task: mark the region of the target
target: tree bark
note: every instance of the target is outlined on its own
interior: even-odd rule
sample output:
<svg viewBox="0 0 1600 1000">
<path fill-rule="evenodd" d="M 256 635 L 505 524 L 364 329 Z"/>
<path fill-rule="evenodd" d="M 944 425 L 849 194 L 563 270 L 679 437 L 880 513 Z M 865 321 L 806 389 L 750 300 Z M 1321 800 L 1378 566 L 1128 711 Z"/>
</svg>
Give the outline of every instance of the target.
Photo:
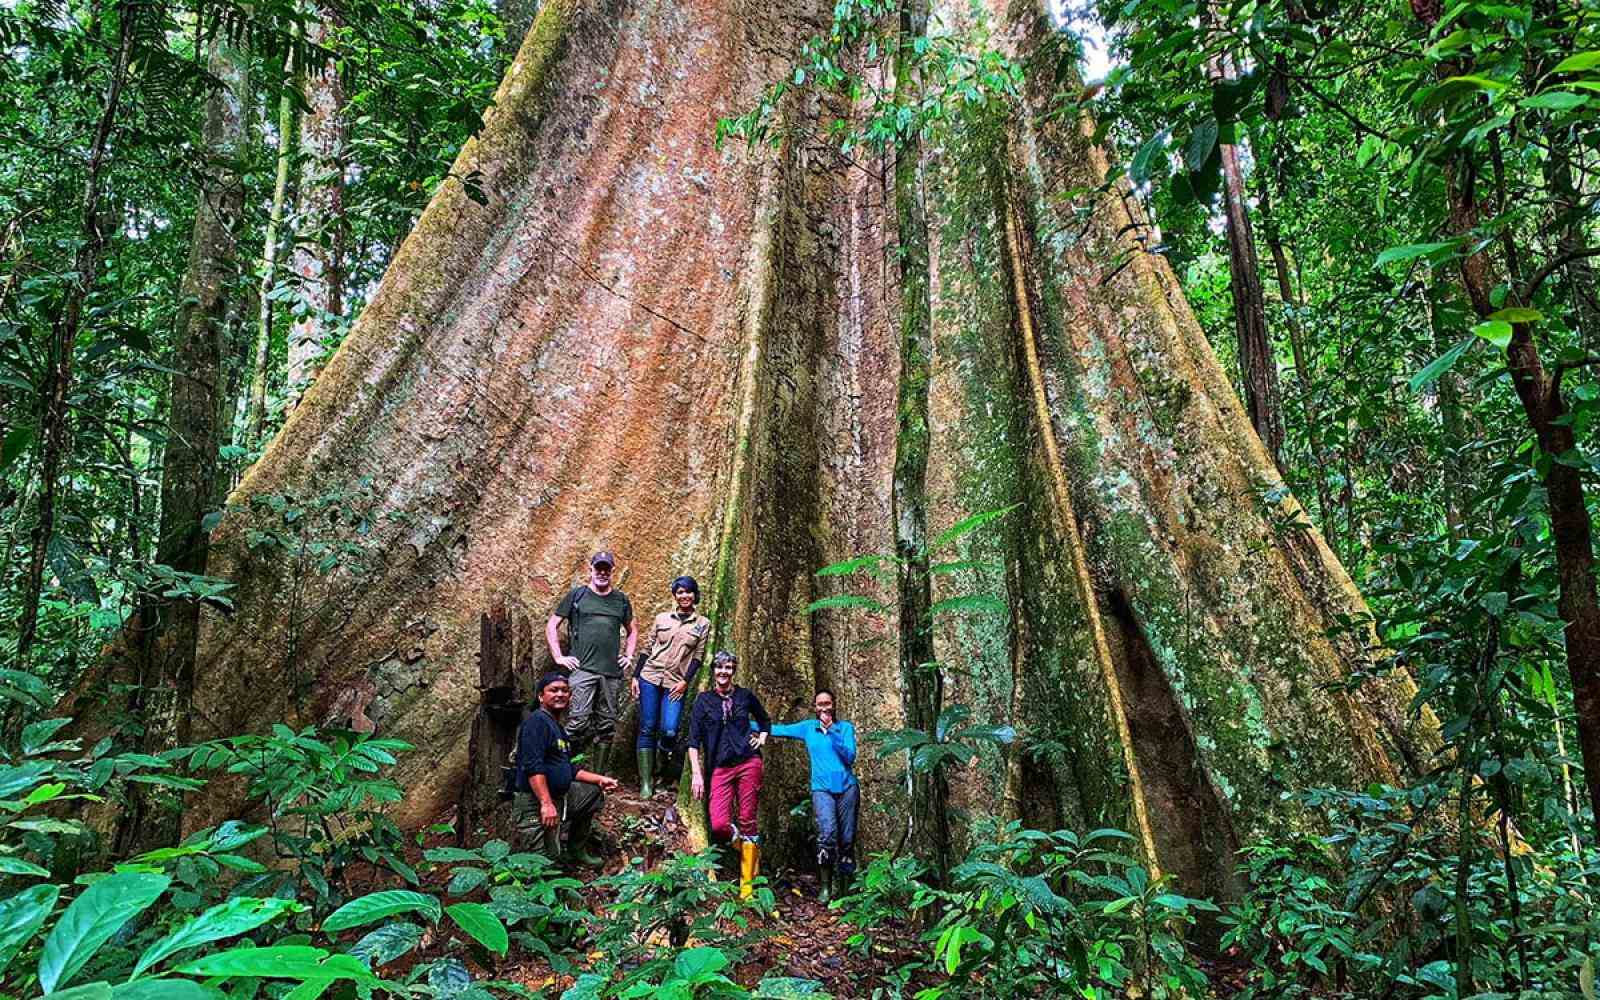
<svg viewBox="0 0 1600 1000">
<path fill-rule="evenodd" d="M 308 73 L 304 82 L 308 109 L 300 121 L 300 152 L 299 217 L 290 266 L 299 286 L 299 302 L 287 338 L 287 403 L 292 408 L 315 377 L 326 339 L 338 324 L 343 310 L 344 255 L 347 227 L 344 213 L 345 97 L 338 64 L 334 60 L 317 72 Z M 328 48 L 338 28 L 336 8 L 322 3 L 306 39 L 320 49 Z"/>
<path fill-rule="evenodd" d="M 50 337 L 41 401 L 40 425 L 42 441 L 40 473 L 42 484 L 23 590 L 23 608 L 19 619 L 16 661 L 18 670 L 28 667 L 36 632 L 47 554 L 55 529 L 55 503 L 61 475 L 70 450 L 68 399 L 72 381 L 75 345 L 86 301 L 97 280 L 107 235 L 107 221 L 100 218 L 101 191 L 109 146 L 127 76 L 136 30 L 134 6 L 117 4 L 118 42 L 112 61 L 100 115 L 89 150 L 79 217 L 79 244 L 74 261 L 74 275 Z"/>
<path fill-rule="evenodd" d="M 1428 721 L 1405 717 L 1412 690 L 1402 676 L 1350 690 L 1340 683 L 1372 638 L 1340 624 L 1365 613 L 1358 594 L 1316 531 L 1277 531 L 1300 512 L 1293 500 L 1260 501 L 1282 483 L 1162 259 L 1133 250 L 1127 187 L 1101 188 L 1108 164 L 1083 127 L 1055 112 L 1059 40 L 1037 10 L 995 27 L 1031 69 L 1021 105 L 985 107 L 888 179 L 796 137 L 818 132 L 817 103 L 801 93 L 781 103 L 785 140 L 777 150 L 717 150 L 704 109 L 750 107 L 827 9 L 748 0 L 669 8 L 620 0 L 549 0 L 453 172 L 481 174 L 487 205 L 444 185 L 399 250 L 372 302 L 240 488 L 213 542 L 212 571 L 238 583 L 235 616 L 204 615 L 195 696 L 208 736 L 259 726 L 267 718 L 322 723 L 368 685 L 377 730 L 418 745 L 396 773 L 410 793 L 396 819 L 422 824 L 459 799 L 482 695 L 470 670 L 486 611 L 518 602 L 537 620 L 575 579 L 596 546 L 618 548 L 622 588 L 646 614 L 679 572 L 701 577 L 719 645 L 739 651 L 742 677 L 780 718 L 802 715 L 816 686 L 830 686 L 863 733 L 905 728 L 920 709 L 904 678 L 906 624 L 897 580 L 817 578 L 817 567 L 867 553 L 891 554 L 915 528 L 896 521 L 920 502 L 933 540 L 975 513 L 1014 505 L 1010 529 L 962 535 L 929 586 L 942 597 L 997 584 L 1009 614 L 959 606 L 936 612 L 933 652 L 978 723 L 1015 723 L 1030 737 L 1019 817 L 1038 826 L 1078 821 L 1133 829 L 1152 865 L 1191 889 L 1228 891 L 1232 845 L 1302 816 L 1280 785 L 1396 781 L 1432 747 Z M 288 494 L 350 498 L 322 536 L 370 554 L 320 576 L 297 578 L 284 552 L 248 544 L 253 503 Z M 862 849 L 893 847 L 910 804 L 902 762 L 861 754 L 864 789 Z M 805 843 L 787 818 L 787 794 L 804 794 L 805 766 L 795 755 L 770 754 L 764 823 L 777 854 Z M 928 298 L 926 473 L 917 484 L 915 427 L 903 428 L 899 403 L 917 404 L 917 354 L 905 349 L 919 279 Z M 951 799 L 972 816 L 1000 811 L 1005 773 L 987 756 L 952 773 Z M 929 247 L 923 273 L 901 273 L 902 197 L 919 194 Z M 806 611 L 813 601 L 841 589 L 879 595 L 882 611 Z M 191 807 L 186 823 L 207 824 L 231 805 L 221 787 Z M 297 671 L 316 681 L 302 711 L 289 694 Z M 292 624 L 299 658 L 287 665 L 280 651 Z M 1068 205 L 1059 191 L 1100 192 Z"/>
<path fill-rule="evenodd" d="M 167 439 L 161 479 L 161 513 L 155 560 L 183 573 L 205 574 L 209 541 L 203 518 L 219 504 L 219 449 L 226 440 L 226 351 L 229 304 L 237 294 L 240 274 L 237 232 L 244 206 L 242 163 L 248 119 L 248 55 L 230 46 L 220 29 L 210 42 L 209 71 L 220 82 L 206 101 L 201 147 L 206 162 L 202 168 L 188 268 L 184 277 L 174 352 L 183 365 L 171 378 Z M 189 742 L 200 606 L 197 601 L 153 595 L 143 601 L 138 617 L 141 676 L 131 705 L 140 723 L 140 750 L 152 754 Z M 133 785 L 117 839 L 119 853 L 134 853 L 177 842 L 181 828 L 181 811 L 163 803 L 168 793 L 154 785 Z"/>
</svg>

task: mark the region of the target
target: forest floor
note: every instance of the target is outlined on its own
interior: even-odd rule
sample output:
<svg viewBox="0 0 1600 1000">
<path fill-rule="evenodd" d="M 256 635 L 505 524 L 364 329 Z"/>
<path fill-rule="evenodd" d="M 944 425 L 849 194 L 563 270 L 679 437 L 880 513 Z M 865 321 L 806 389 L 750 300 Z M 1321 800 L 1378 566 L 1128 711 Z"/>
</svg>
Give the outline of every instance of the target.
<svg viewBox="0 0 1600 1000">
<path fill-rule="evenodd" d="M 754 944 L 728 974 L 742 985 L 751 988 L 764 977 L 787 976 L 818 981 L 836 999 L 864 997 L 894 969 L 925 950 L 915 930 L 906 924 L 874 928 L 872 952 L 866 955 L 846 944 L 854 929 L 840 921 L 841 914 L 816 901 L 818 882 L 812 871 L 762 868 L 776 902 L 776 911 L 752 920 Z M 594 846 L 604 862 L 598 867 L 574 866 L 566 872 L 584 883 L 583 906 L 602 915 L 610 899 L 592 887 L 594 880 L 618 872 L 638 858 L 648 870 L 676 851 L 689 851 L 687 833 L 666 793 L 644 802 L 627 786 L 608 796 L 596 825 Z M 474 978 L 510 980 L 554 998 L 574 983 L 575 975 L 556 973 L 544 959 L 513 946 L 510 954 L 491 970 L 466 959 Z M 454 834 L 440 834 L 424 843 L 428 847 L 454 845 Z M 437 949 L 424 947 L 415 959 L 433 958 Z M 436 875 L 442 892 L 445 872 Z M 465 846 L 481 846 L 475 839 Z"/>
</svg>

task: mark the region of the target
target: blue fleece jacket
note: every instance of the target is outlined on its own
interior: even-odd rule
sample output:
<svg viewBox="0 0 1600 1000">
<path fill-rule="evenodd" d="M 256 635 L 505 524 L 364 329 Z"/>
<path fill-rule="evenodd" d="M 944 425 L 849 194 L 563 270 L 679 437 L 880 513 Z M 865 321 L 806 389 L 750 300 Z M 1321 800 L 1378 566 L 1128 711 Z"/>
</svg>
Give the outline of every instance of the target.
<svg viewBox="0 0 1600 1000">
<path fill-rule="evenodd" d="M 836 721 L 827 733 L 823 732 L 818 721 L 812 718 L 797 723 L 771 726 L 771 736 L 799 740 L 804 743 L 810 759 L 811 789 L 839 794 L 858 783 L 851 769 L 858 753 L 853 725 L 846 721 Z"/>
</svg>

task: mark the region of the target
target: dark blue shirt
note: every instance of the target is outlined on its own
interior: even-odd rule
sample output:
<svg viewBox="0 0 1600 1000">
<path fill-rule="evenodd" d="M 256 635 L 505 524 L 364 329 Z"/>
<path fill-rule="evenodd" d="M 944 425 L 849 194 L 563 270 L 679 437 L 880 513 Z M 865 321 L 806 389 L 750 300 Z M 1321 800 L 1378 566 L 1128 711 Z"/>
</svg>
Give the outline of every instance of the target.
<svg viewBox="0 0 1600 1000">
<path fill-rule="evenodd" d="M 700 694 L 696 699 L 691 710 L 690 733 L 690 746 L 698 749 L 707 770 L 734 766 L 760 754 L 749 743 L 753 720 L 758 731 L 771 732 L 771 720 L 758 698 L 748 689 L 736 686 L 732 689 L 727 719 L 723 713 L 723 699 L 714 689 Z"/>
<path fill-rule="evenodd" d="M 576 769 L 571 760 L 570 747 L 565 731 L 554 717 L 542 707 L 526 717 L 519 730 L 517 755 L 518 769 L 518 789 L 532 793 L 530 778 L 535 775 L 545 775 L 552 798 L 561 799 L 574 780 Z"/>
</svg>

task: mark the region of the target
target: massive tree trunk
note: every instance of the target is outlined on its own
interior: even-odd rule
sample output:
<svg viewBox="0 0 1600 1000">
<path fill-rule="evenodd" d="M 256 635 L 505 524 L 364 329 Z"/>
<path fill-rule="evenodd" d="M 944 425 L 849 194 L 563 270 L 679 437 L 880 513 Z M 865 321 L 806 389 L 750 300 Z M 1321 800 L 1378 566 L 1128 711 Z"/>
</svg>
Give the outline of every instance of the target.
<svg viewBox="0 0 1600 1000">
<path fill-rule="evenodd" d="M 483 132 L 464 148 L 453 174 L 481 173 L 487 205 L 445 184 L 403 245 L 371 305 L 240 488 L 214 542 L 212 570 L 238 581 L 238 614 L 205 621 L 195 724 L 222 735 L 279 719 L 357 721 L 420 746 L 400 767 L 410 793 L 400 818 L 425 822 L 457 800 L 482 684 L 542 668 L 545 652 L 475 664 L 487 616 L 511 636 L 546 614 L 598 545 L 621 553 L 621 583 L 642 615 L 666 603 L 665 582 L 684 571 L 701 577 L 720 643 L 741 651 L 743 677 L 781 718 L 802 714 L 816 684 L 834 687 L 845 713 L 870 732 L 921 719 L 901 658 L 901 613 L 804 612 L 817 597 L 863 587 L 896 606 L 894 582 L 815 577 L 817 567 L 858 554 L 893 552 L 919 530 L 894 519 L 920 502 L 930 539 L 973 513 L 1019 504 L 990 530 L 966 534 L 938 559 L 969 564 L 931 577 L 931 599 L 985 590 L 1003 597 L 1010 613 L 957 612 L 939 617 L 931 645 L 948 683 L 943 702 L 972 705 L 977 722 L 1016 721 L 1031 752 L 992 753 L 950 776 L 951 804 L 1043 824 L 1124 825 L 1156 864 L 1199 892 L 1227 890 L 1232 846 L 1261 831 L 1306 821 L 1280 788 L 1397 779 L 1429 749 L 1428 727 L 1405 717 L 1410 688 L 1400 680 L 1338 687 L 1368 655 L 1360 596 L 1282 484 L 1161 258 L 1136 252 L 1133 209 L 1124 188 L 1064 201 L 1064 192 L 1097 190 L 1108 164 L 1051 92 L 1063 42 L 1036 8 L 999 24 L 999 36 L 1033 67 L 1025 101 L 973 114 L 938 144 L 896 162 L 852 163 L 808 141 L 818 101 L 801 94 L 779 108 L 788 137 L 777 150 L 716 149 L 711 116 L 748 108 L 827 10 L 746 0 L 663 6 L 616 0 L 548 0 L 502 85 Z M 322 577 L 300 575 L 279 548 L 249 545 L 265 502 L 282 495 L 348 497 L 343 517 L 315 530 L 365 552 Z M 903 833 L 904 770 L 865 751 L 860 766 L 866 788 L 866 847 L 890 845 Z M 797 751 L 771 749 L 765 810 L 778 848 L 806 767 Z M 907 276 L 893 248 L 919 225 L 927 230 L 924 274 Z M 926 379 L 925 446 L 898 404 L 918 405 L 917 371 Z M 206 823 L 230 805 L 216 794 L 188 815 Z M 926 335 L 906 314 L 926 284 Z M 927 466 L 919 478 L 905 456 L 920 446 Z M 297 704 L 294 679 L 310 679 L 310 697 Z"/>
<path fill-rule="evenodd" d="M 248 120 L 247 54 L 232 47 L 220 27 L 210 45 L 209 70 L 219 83 L 207 100 L 201 141 L 206 163 L 202 164 L 188 267 L 182 283 L 183 306 L 177 320 L 175 355 L 182 360 L 171 376 L 166 454 L 162 465 L 160 525 L 155 560 L 185 574 L 205 574 L 209 544 L 203 518 L 219 505 L 219 448 L 227 440 L 229 409 L 225 361 L 230 305 L 239 293 L 238 227 L 245 203 L 241 161 Z M 153 595 L 139 609 L 137 644 L 140 670 L 131 706 L 141 725 L 141 750 L 152 753 L 188 742 L 200 608 L 197 601 Z M 120 854 L 177 842 L 181 822 L 177 811 L 155 807 L 167 793 L 153 785 L 134 785 L 117 837 Z"/>
</svg>

